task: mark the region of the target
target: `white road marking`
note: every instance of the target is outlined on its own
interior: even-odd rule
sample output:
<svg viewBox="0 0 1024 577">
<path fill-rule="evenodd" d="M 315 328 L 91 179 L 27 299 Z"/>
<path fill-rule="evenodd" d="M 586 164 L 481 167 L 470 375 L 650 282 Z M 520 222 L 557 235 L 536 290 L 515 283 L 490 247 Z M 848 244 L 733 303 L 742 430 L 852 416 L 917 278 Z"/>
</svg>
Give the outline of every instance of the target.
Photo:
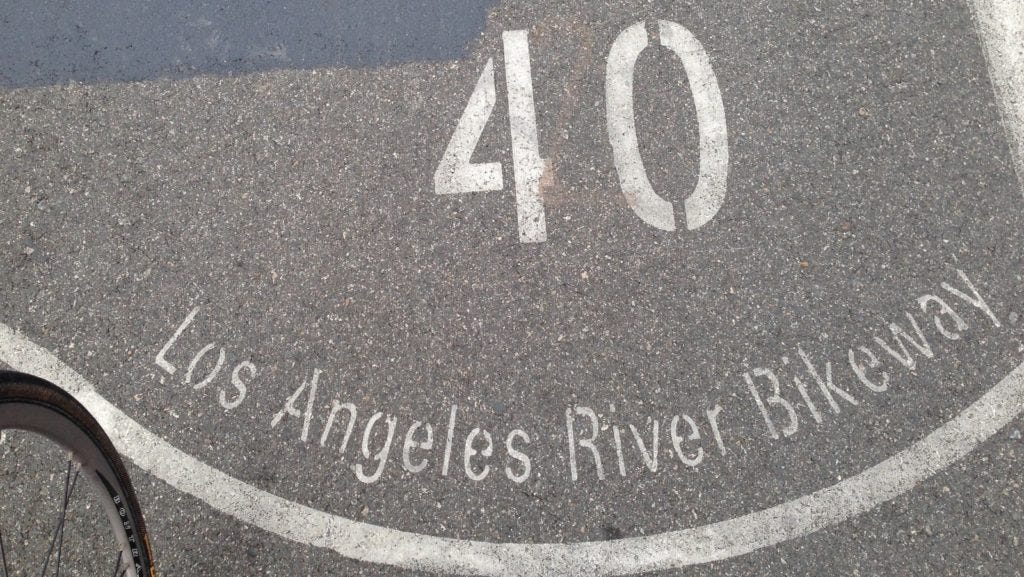
<svg viewBox="0 0 1024 577">
<path fill-rule="evenodd" d="M 544 168 L 544 161 L 540 158 L 527 30 L 517 30 L 503 33 L 504 59 L 515 183 L 519 237 L 521 242 L 528 243 L 544 242 L 546 238 L 546 224 L 544 207 L 540 192 L 540 181 Z"/>
<path fill-rule="evenodd" d="M 493 60 L 488 60 L 480 76 L 434 175 L 436 194 L 457 194 L 473 192 L 500 191 L 504 188 L 501 163 L 495 162 L 472 164 L 471 158 L 484 129 L 493 112 L 496 101 L 495 82 Z"/>
<path fill-rule="evenodd" d="M 527 30 L 517 30 L 503 33 L 505 71 L 519 235 L 520 242 L 537 243 L 546 241 L 546 219 L 540 184 L 545 164 L 539 153 L 538 138 Z M 488 60 L 434 175 L 435 194 L 456 194 L 502 190 L 504 185 L 501 162 L 473 164 L 470 159 L 493 112 L 496 96 L 493 60 Z"/>
<path fill-rule="evenodd" d="M 684 26 L 661 19 L 658 23 L 661 44 L 674 52 L 683 62 L 695 106 L 698 123 L 700 159 L 699 178 L 695 190 L 684 202 L 687 228 L 692 231 L 708 223 L 721 208 L 726 196 L 729 155 L 724 105 L 710 59 L 700 42 Z M 615 40 L 607 58 L 606 79 L 606 105 L 607 127 L 621 189 L 629 205 L 642 220 L 651 226 L 666 231 L 674 231 L 676 227 L 673 205 L 656 194 L 649 180 L 640 154 L 633 99 L 635 66 L 640 55 L 648 46 L 648 35 L 641 21 L 624 30 Z"/>
<path fill-rule="evenodd" d="M 1019 180 L 1024 184 L 1024 116 L 1024 3 L 1019 0 L 973 0 L 971 4 L 979 34 L 982 38 L 990 75 L 996 93 Z"/>
<path fill-rule="evenodd" d="M 682 60 L 694 101 L 699 133 L 699 178 L 695 190 L 684 202 L 688 230 L 696 230 L 714 218 L 725 201 L 729 160 L 725 110 L 718 83 L 709 57 L 701 44 L 691 32 L 677 23 L 659 20 L 660 43 L 671 50 Z"/>
<path fill-rule="evenodd" d="M 609 541 L 560 544 L 497 543 L 452 539 L 411 533 L 358 522 L 304 506 L 259 489 L 226 474 L 181 451 L 139 424 L 98 394 L 92 384 L 45 349 L 0 322 L 0 359 L 14 369 L 35 374 L 61 385 L 91 411 L 121 452 L 144 470 L 226 514 L 290 540 L 336 551 L 348 558 L 406 568 L 460 574 L 534 577 L 556 575 L 570 576 L 623 575 L 674 568 L 729 558 L 796 538 L 843 521 L 898 496 L 965 455 L 1024 412 L 1024 363 L 960 414 L 908 448 L 857 475 L 803 497 L 756 512 L 705 526 L 650 536 Z"/>
<path fill-rule="evenodd" d="M 169 374 L 174 375 L 176 371 L 176 367 L 166 360 L 166 356 L 177 340 L 188 326 L 192 323 L 200 309 L 199 307 L 194 307 L 186 318 L 177 328 L 171 337 L 160 350 L 157 355 L 155 363 Z"/>
<path fill-rule="evenodd" d="M 634 69 L 639 56 L 648 45 L 648 36 L 644 25 L 641 21 L 623 30 L 613 43 L 607 58 L 606 73 L 606 112 L 607 128 L 622 192 L 633 211 L 645 222 L 651 226 L 666 231 L 676 230 L 673 205 L 654 193 L 640 155 L 638 138 L 635 124 L 634 91 Z"/>
<path fill-rule="evenodd" d="M 46 350 L 0 322 L 0 360 L 17 370 L 33 373 L 63 386 L 93 413 L 121 451 L 137 465 L 175 487 L 236 518 L 296 542 L 331 549 L 348 558 L 409 568 L 461 574 L 532 576 L 624 575 L 679 567 L 729 558 L 808 534 L 843 521 L 911 490 L 915 485 L 964 456 L 1024 412 L 1024 363 L 1015 369 L 963 412 L 908 448 L 857 475 L 803 497 L 750 514 L 701 527 L 615 541 L 562 544 L 506 544 L 442 538 L 394 530 L 342 518 L 295 503 L 253 487 L 187 455 L 137 423 L 97 393 L 93 385 Z M 1022 6 L 1017 0 L 973 0 L 973 7 L 1018 168 L 1024 167 L 1021 156 L 1024 137 L 1024 76 L 1021 58 Z"/>
</svg>

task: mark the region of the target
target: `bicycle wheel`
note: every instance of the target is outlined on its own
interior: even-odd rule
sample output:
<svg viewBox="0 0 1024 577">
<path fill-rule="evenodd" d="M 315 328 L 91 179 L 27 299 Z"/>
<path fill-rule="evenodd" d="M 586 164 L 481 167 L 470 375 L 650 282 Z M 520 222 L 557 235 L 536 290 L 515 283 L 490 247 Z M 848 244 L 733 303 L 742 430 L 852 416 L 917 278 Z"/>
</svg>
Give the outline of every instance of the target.
<svg viewBox="0 0 1024 577">
<path fill-rule="evenodd" d="M 153 558 L 141 511 L 125 467 L 113 445 L 98 423 L 81 404 L 63 390 L 41 379 L 23 374 L 0 371 L 0 490 L 7 494 L 0 501 L 0 556 L 2 576 L 63 574 L 105 574 L 119 576 L 154 577 Z M 55 518 L 47 513 L 54 507 L 57 513 Z M 88 482 L 78 484 L 80 477 Z"/>
</svg>

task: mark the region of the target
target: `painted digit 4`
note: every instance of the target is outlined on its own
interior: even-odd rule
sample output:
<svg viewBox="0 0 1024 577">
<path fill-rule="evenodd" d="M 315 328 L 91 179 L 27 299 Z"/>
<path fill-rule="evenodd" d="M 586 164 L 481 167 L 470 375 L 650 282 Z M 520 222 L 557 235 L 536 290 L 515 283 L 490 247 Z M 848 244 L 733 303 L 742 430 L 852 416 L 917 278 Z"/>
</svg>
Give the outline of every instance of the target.
<svg viewBox="0 0 1024 577">
<path fill-rule="evenodd" d="M 539 151 L 527 32 L 520 30 L 503 33 L 505 68 L 517 210 L 517 216 L 520 241 L 526 243 L 544 242 L 546 238 L 546 223 L 543 203 L 538 189 L 544 164 Z M 496 191 L 504 189 L 501 162 L 473 164 L 470 160 L 486 125 L 492 114 L 496 100 L 493 60 L 488 60 L 434 175 L 436 194 L 447 194 Z"/>
<path fill-rule="evenodd" d="M 440 194 L 456 194 L 500 190 L 504 187 L 501 164 L 497 162 L 478 164 L 471 163 L 470 159 L 495 105 L 495 83 L 493 67 L 493 60 L 488 60 L 434 175 L 435 183 L 435 193 Z"/>
<path fill-rule="evenodd" d="M 674 205 L 654 192 L 640 155 L 633 98 L 635 66 L 640 55 L 648 46 L 648 36 L 644 24 L 640 22 L 629 27 L 616 38 L 608 55 L 606 73 L 606 105 L 607 127 L 622 192 L 633 211 L 650 226 L 667 231 L 676 230 Z M 723 101 L 710 59 L 702 45 L 690 31 L 676 23 L 660 20 L 658 24 L 661 44 L 676 54 L 683 62 L 696 109 L 700 146 L 700 174 L 695 190 L 684 202 L 687 229 L 694 230 L 711 221 L 723 205 L 726 196 L 728 165 L 728 142 Z M 527 31 L 520 30 L 503 33 L 503 44 L 519 236 L 521 243 L 543 242 L 547 238 L 544 206 L 539 187 L 546 161 L 540 157 Z M 436 194 L 459 194 L 502 190 L 504 185 L 501 162 L 473 164 L 471 158 L 485 127 L 493 112 L 496 96 L 493 60 L 488 60 L 434 175 Z"/>
</svg>

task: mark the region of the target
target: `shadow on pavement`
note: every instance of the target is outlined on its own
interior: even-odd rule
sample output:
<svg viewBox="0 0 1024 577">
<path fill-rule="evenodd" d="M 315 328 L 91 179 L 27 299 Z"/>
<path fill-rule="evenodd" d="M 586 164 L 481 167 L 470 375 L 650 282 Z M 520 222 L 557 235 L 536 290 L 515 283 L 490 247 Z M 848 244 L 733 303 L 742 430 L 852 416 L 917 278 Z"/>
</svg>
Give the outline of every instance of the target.
<svg viewBox="0 0 1024 577">
<path fill-rule="evenodd" d="M 39 0 L 30 2 L 5 2 L 0 11 L 0 87 L 19 87 L 78 82 L 87 83 L 133 81 L 160 78 L 182 78 L 199 74 L 225 75 L 275 69 L 304 69 L 334 67 L 376 67 L 412 62 L 454 59 L 463 55 L 471 41 L 483 30 L 487 11 L 498 0 L 317 0 L 305 2 L 257 0 L 236 0 L 221 3 L 201 0 Z"/>
</svg>

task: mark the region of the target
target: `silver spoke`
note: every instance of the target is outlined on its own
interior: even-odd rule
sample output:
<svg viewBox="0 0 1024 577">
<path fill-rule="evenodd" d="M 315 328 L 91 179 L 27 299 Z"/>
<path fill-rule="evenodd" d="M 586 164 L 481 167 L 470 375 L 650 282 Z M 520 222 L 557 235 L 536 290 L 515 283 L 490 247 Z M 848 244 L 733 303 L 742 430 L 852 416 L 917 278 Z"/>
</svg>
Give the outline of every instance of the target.
<svg viewBox="0 0 1024 577">
<path fill-rule="evenodd" d="M 79 475 L 77 467 L 72 478 L 73 460 L 69 460 L 66 473 L 64 493 L 60 514 L 57 525 L 54 530 L 49 549 L 45 558 L 43 568 L 39 577 L 45 577 L 46 572 L 55 547 L 57 542 L 58 535 L 60 535 L 62 541 L 63 529 L 71 494 L 76 486 Z"/>
<path fill-rule="evenodd" d="M 63 546 L 65 529 L 65 522 L 68 505 L 70 501 L 70 491 L 66 486 L 65 491 L 62 519 L 59 528 L 59 534 L 57 550 L 57 556 L 54 577 L 59 577 Z M 70 458 L 68 464 L 69 470 L 73 466 Z M 76 468 L 75 475 L 75 481 L 77 481 L 78 471 Z M 74 484 L 73 482 L 70 490 L 73 490 Z"/>
<path fill-rule="evenodd" d="M 116 564 L 113 573 L 112 577 L 119 577 L 118 571 L 121 569 L 123 558 L 123 551 L 118 552 Z M 123 570 L 120 575 L 124 574 Z"/>
<path fill-rule="evenodd" d="M 10 577 L 4 544 L 3 537 L 2 529 L 0 529 L 0 560 L 2 560 L 3 573 L 3 577 Z"/>
</svg>

